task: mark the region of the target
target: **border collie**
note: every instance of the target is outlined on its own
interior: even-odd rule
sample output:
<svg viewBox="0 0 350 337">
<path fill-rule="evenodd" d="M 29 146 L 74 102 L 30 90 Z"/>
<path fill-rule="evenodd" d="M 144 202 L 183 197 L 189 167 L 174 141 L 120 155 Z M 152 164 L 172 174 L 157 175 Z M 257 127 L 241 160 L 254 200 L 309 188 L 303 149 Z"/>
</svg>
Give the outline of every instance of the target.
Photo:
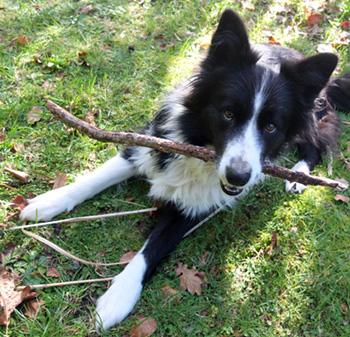
<svg viewBox="0 0 350 337">
<path fill-rule="evenodd" d="M 78 204 L 111 186 L 135 176 L 145 176 L 151 184 L 149 195 L 163 203 L 162 215 L 158 224 L 142 248 L 124 270 L 114 278 L 112 285 L 97 302 L 96 325 L 98 330 L 107 329 L 122 321 L 130 314 L 138 299 L 145 284 L 164 257 L 175 249 L 185 233 L 205 217 L 219 207 L 232 207 L 238 198 L 246 194 L 250 187 L 261 179 L 263 160 L 274 160 L 288 142 L 297 145 L 300 161 L 293 169 L 308 172 L 320 161 L 327 147 L 336 145 L 339 132 L 339 120 L 332 107 L 350 110 L 350 74 L 330 80 L 338 60 L 336 54 L 324 53 L 306 58 L 294 50 L 274 45 L 250 44 L 244 24 L 235 12 L 226 9 L 221 17 L 207 54 L 202 63 L 199 71 L 169 94 L 162 107 L 151 122 L 143 130 L 144 134 L 215 149 L 216 153 L 216 164 L 181 155 L 158 152 L 148 148 L 135 146 L 129 147 L 97 169 L 69 185 L 34 198 L 22 212 L 21 219 L 46 221 L 62 212 L 70 211 Z M 287 183 L 287 190 L 293 192 L 302 190 L 304 185 Z"/>
</svg>

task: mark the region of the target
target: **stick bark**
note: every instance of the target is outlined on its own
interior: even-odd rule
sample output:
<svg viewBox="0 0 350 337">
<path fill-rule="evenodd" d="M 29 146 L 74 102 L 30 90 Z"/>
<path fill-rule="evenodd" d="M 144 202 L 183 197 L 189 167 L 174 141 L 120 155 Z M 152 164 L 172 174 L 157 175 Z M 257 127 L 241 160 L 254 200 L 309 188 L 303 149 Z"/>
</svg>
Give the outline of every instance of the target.
<svg viewBox="0 0 350 337">
<path fill-rule="evenodd" d="M 215 161 L 215 152 L 209 149 L 188 144 L 181 143 L 151 136 L 128 132 L 112 132 L 100 129 L 77 118 L 53 102 L 48 100 L 46 107 L 55 117 L 65 124 L 87 135 L 91 138 L 104 142 L 120 143 L 120 144 L 150 147 L 156 150 L 167 153 L 175 153 L 200 159 L 206 161 Z M 300 183 L 306 185 L 317 185 L 329 187 L 339 191 L 343 191 L 347 189 L 349 185 L 346 181 L 338 181 L 309 175 L 302 172 L 297 172 L 271 163 L 265 162 L 262 171 L 265 174 L 279 178 Z"/>
</svg>

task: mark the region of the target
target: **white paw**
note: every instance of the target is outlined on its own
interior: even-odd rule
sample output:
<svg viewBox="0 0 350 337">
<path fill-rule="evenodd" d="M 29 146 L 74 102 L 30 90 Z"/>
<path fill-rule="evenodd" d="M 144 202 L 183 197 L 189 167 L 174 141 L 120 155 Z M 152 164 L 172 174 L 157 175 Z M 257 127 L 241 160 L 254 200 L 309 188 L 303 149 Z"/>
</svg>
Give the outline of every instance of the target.
<svg viewBox="0 0 350 337">
<path fill-rule="evenodd" d="M 300 183 L 293 182 L 287 181 L 285 181 L 285 186 L 287 194 L 288 193 L 300 193 L 304 191 L 307 187 L 307 186 Z"/>
<path fill-rule="evenodd" d="M 120 323 L 131 313 L 141 294 L 142 288 L 143 288 L 142 283 L 144 272 L 146 268 L 146 264 L 142 254 L 137 254 L 121 274 L 114 277 L 112 285 L 103 296 L 98 299 L 96 307 L 96 328 L 99 333 L 102 329 L 107 330 L 115 325 Z"/>
<path fill-rule="evenodd" d="M 22 220 L 37 221 L 47 221 L 51 219 L 60 213 L 72 210 L 77 203 L 75 199 L 70 196 L 70 185 L 69 185 L 48 192 L 38 196 L 36 198 L 29 200 L 29 205 L 21 212 L 20 217 Z"/>
<path fill-rule="evenodd" d="M 285 188 L 287 193 L 300 193 L 304 191 L 307 187 L 306 185 L 299 183 L 295 182 L 291 182 L 287 180 L 285 180 Z M 304 161 L 300 161 L 291 169 L 298 172 L 302 172 L 308 174 L 310 173 L 309 168 L 306 162 Z"/>
</svg>

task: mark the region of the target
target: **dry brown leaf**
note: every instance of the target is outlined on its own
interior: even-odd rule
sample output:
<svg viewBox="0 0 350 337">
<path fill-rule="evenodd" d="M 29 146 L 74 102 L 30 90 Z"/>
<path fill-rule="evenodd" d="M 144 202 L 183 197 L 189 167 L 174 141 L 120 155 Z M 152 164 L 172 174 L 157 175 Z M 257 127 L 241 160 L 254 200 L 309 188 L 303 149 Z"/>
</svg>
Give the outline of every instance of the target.
<svg viewBox="0 0 350 337">
<path fill-rule="evenodd" d="M 19 281 L 19 276 L 14 273 L 9 273 L 4 267 L 0 273 L 0 324 L 8 324 L 9 320 L 11 314 L 17 306 L 25 300 L 30 299 L 36 298 L 40 294 L 36 292 L 31 292 L 31 288 L 28 286 L 20 291 L 16 291 L 15 288 Z"/>
<path fill-rule="evenodd" d="M 59 272 L 53 267 L 48 267 L 47 273 L 47 277 L 55 277 L 57 278 L 61 276 L 60 272 Z"/>
<path fill-rule="evenodd" d="M 134 251 L 130 251 L 126 253 L 120 258 L 119 262 L 123 263 L 122 266 L 126 266 L 133 258 L 133 257 L 138 253 Z"/>
<path fill-rule="evenodd" d="M 175 272 L 177 276 L 180 276 L 180 285 L 181 289 L 186 290 L 192 294 L 193 296 L 196 292 L 197 295 L 202 295 L 202 288 L 201 286 L 203 282 L 203 280 L 199 274 L 196 268 L 188 269 L 187 265 L 179 262 L 177 268 L 175 268 Z"/>
<path fill-rule="evenodd" d="M 91 125 L 96 126 L 94 114 L 95 113 L 94 109 L 93 109 L 89 111 L 87 115 L 83 116 L 82 120 L 83 120 Z"/>
<path fill-rule="evenodd" d="M 29 124 L 33 124 L 41 120 L 42 115 L 43 111 L 41 107 L 35 106 L 31 108 L 31 109 L 28 113 L 27 117 L 27 121 Z"/>
<path fill-rule="evenodd" d="M 209 251 L 205 251 L 201 259 L 198 263 L 198 265 L 204 265 L 208 262 L 208 258 L 210 254 L 210 252 Z"/>
<path fill-rule="evenodd" d="M 89 13 L 93 8 L 93 6 L 92 5 L 88 5 L 86 6 L 82 6 L 80 9 L 80 14 L 84 13 L 88 15 Z"/>
<path fill-rule="evenodd" d="M 308 16 L 307 20 L 306 20 L 309 25 L 310 26 L 317 25 L 324 19 L 324 15 L 322 14 L 316 14 L 312 12 L 308 15 Z"/>
<path fill-rule="evenodd" d="M 268 251 L 267 252 L 268 255 L 271 255 L 273 250 L 277 247 L 277 233 L 275 232 L 273 232 L 271 238 L 271 245 Z"/>
<path fill-rule="evenodd" d="M 18 210 L 22 211 L 28 204 L 29 203 L 25 200 L 24 200 L 22 196 L 19 195 L 14 199 L 12 201 L 11 207 Z"/>
<path fill-rule="evenodd" d="M 164 295 L 164 296 L 169 297 L 175 296 L 176 295 L 180 293 L 180 292 L 172 288 L 168 285 L 166 285 L 162 287 L 161 290 Z"/>
<path fill-rule="evenodd" d="M 14 176 L 22 181 L 22 182 L 27 183 L 29 179 L 29 175 L 27 173 L 15 170 L 9 168 L 5 168 L 4 170 Z"/>
<path fill-rule="evenodd" d="M 57 173 L 52 189 L 56 189 L 61 187 L 64 186 L 67 180 L 67 176 L 61 172 L 57 172 Z"/>
<path fill-rule="evenodd" d="M 347 313 L 349 310 L 349 308 L 347 304 L 345 303 L 341 303 L 340 305 L 343 311 L 343 313 Z"/>
<path fill-rule="evenodd" d="M 12 146 L 12 150 L 15 152 L 19 152 L 24 151 L 25 147 L 24 144 L 20 143 L 18 143 L 13 145 Z"/>
<path fill-rule="evenodd" d="M 21 45 L 26 45 L 28 42 L 27 37 L 25 35 L 21 34 L 19 34 L 18 37 L 15 38 L 10 41 L 9 45 L 16 45 L 14 44 Z"/>
<path fill-rule="evenodd" d="M 157 327 L 157 323 L 155 319 L 151 318 L 147 319 L 144 317 L 140 317 L 139 320 L 140 324 L 134 328 L 130 330 L 130 337 L 146 337 L 151 335 L 156 331 Z"/>
<path fill-rule="evenodd" d="M 25 307 L 26 309 L 25 315 L 31 318 L 35 318 L 40 308 L 42 308 L 45 303 L 42 299 L 36 300 L 33 299 L 27 302 Z"/>
<path fill-rule="evenodd" d="M 341 201 L 345 203 L 348 203 L 350 200 L 350 198 L 343 195 L 338 194 L 333 198 L 337 201 Z"/>
</svg>

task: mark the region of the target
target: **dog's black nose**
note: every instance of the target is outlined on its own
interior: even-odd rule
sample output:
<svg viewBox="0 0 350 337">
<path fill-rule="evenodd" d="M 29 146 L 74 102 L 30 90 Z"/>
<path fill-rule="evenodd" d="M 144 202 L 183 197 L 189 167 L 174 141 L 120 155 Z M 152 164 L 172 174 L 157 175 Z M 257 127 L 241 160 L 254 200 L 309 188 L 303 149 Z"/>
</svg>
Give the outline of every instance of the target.
<svg viewBox="0 0 350 337">
<path fill-rule="evenodd" d="M 230 164 L 231 165 L 226 168 L 226 178 L 229 184 L 233 185 L 231 186 L 241 187 L 247 184 L 251 176 L 251 168 L 249 164 L 245 161 L 244 161 L 237 159 L 233 159 L 235 160 L 231 160 Z"/>
</svg>

